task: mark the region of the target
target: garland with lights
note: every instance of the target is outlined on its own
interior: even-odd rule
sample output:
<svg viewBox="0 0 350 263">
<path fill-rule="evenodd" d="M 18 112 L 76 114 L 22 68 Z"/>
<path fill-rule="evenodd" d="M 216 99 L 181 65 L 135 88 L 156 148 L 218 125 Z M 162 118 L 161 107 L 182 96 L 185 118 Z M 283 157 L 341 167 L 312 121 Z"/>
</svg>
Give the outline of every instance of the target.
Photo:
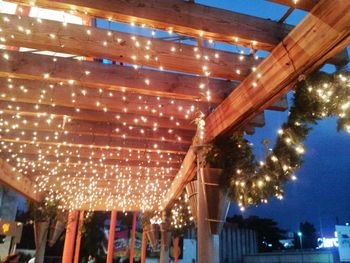
<svg viewBox="0 0 350 263">
<path fill-rule="evenodd" d="M 144 228 L 151 224 L 157 224 L 166 223 L 169 232 L 171 232 L 173 237 L 181 236 L 183 234 L 194 226 L 193 218 L 190 206 L 189 206 L 187 194 L 183 193 L 178 199 L 176 199 L 172 207 L 166 214 L 166 218 L 162 219 L 160 211 L 147 211 L 143 212 L 140 216 L 140 220 L 143 227 Z M 168 222 L 163 222 L 165 220 Z"/>
<path fill-rule="evenodd" d="M 222 187 L 228 188 L 231 200 L 238 203 L 242 211 L 247 206 L 267 203 L 269 198 L 273 196 L 282 199 L 284 194 L 283 186 L 287 181 L 296 179 L 295 172 L 302 164 L 303 160 L 302 155 L 305 152 L 303 143 L 312 129 L 311 125 L 317 124 L 318 121 L 328 117 L 337 117 L 337 131 L 343 130 L 350 133 L 350 73 L 343 73 L 327 74 L 318 72 L 306 80 L 299 82 L 295 90 L 292 106 L 287 120 L 278 131 L 278 136 L 273 149 L 268 153 L 264 162 L 257 162 L 253 153 L 251 144 L 241 136 L 235 135 L 228 139 L 219 139 L 213 142 L 206 155 L 206 162 L 210 167 L 221 168 L 224 170 L 221 182 Z"/>
<path fill-rule="evenodd" d="M 180 236 L 184 234 L 190 229 L 194 227 L 193 217 L 192 214 L 191 209 L 189 205 L 188 198 L 187 194 L 182 194 L 175 202 L 170 212 L 170 225 L 169 230 L 172 234 L 174 238 L 175 237 Z"/>
</svg>

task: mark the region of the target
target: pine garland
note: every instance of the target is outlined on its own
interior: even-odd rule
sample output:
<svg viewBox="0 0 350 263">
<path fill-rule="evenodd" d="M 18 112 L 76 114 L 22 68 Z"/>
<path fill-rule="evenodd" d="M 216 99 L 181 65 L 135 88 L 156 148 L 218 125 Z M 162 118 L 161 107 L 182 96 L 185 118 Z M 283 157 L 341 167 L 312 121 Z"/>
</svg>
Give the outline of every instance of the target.
<svg viewBox="0 0 350 263">
<path fill-rule="evenodd" d="M 257 162 L 253 153 L 251 144 L 241 136 L 235 135 L 228 139 L 219 139 L 213 142 L 213 144 L 207 155 L 206 161 L 212 167 L 224 169 L 224 175 L 222 178 L 222 187 L 228 187 L 229 189 L 231 200 L 238 203 L 242 211 L 247 206 L 265 203 L 273 196 L 282 199 L 284 194 L 283 187 L 287 181 L 296 179 L 295 172 L 303 164 L 304 142 L 312 128 L 311 126 L 317 124 L 317 121 L 330 117 L 337 117 L 337 131 L 344 130 L 350 132 L 350 73 L 345 73 L 341 74 L 337 73 L 333 74 L 317 73 L 303 82 L 298 83 L 294 94 L 293 103 L 287 120 L 278 132 L 278 136 L 273 149 L 264 162 Z"/>
</svg>

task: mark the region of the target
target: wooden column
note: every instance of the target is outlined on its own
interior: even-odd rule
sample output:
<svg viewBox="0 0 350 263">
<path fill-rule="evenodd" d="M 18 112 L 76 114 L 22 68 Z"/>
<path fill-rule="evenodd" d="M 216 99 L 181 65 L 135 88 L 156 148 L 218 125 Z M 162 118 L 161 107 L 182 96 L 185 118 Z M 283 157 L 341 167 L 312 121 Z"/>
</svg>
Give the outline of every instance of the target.
<svg viewBox="0 0 350 263">
<path fill-rule="evenodd" d="M 166 230 L 168 229 L 165 229 L 161 231 L 161 246 L 159 263 L 169 263 L 170 261 L 169 250 L 171 238 L 171 233 Z"/>
<path fill-rule="evenodd" d="M 72 263 L 73 258 L 73 254 L 75 239 L 78 217 L 78 211 L 69 211 L 68 217 L 64 247 L 63 254 L 62 263 Z"/>
<path fill-rule="evenodd" d="M 146 263 L 146 250 L 147 246 L 146 237 L 146 232 L 144 228 L 142 234 L 142 239 L 141 254 L 141 263 Z"/>
<path fill-rule="evenodd" d="M 74 263 L 79 263 L 79 259 L 80 251 L 81 241 L 82 231 L 84 220 L 84 211 L 80 211 L 79 214 L 79 220 L 77 232 L 76 239 L 74 255 Z"/>
<path fill-rule="evenodd" d="M 108 244 L 107 261 L 105 262 L 109 263 L 112 263 L 113 261 L 114 250 L 115 232 L 117 216 L 117 211 L 113 210 L 111 213 L 110 225 L 108 239 Z"/>
<path fill-rule="evenodd" d="M 174 259 L 174 263 L 178 263 L 179 251 L 179 237 L 175 237 L 174 239 L 173 237 L 173 249 Z"/>
<path fill-rule="evenodd" d="M 133 263 L 134 254 L 135 248 L 135 242 L 136 226 L 136 212 L 137 214 L 136 210 L 133 215 L 132 228 L 131 238 L 130 251 L 130 261 L 128 262 Z"/>
<path fill-rule="evenodd" d="M 200 145 L 197 154 L 197 188 L 198 192 L 197 209 L 197 249 L 197 263 L 205 263 L 209 262 L 214 263 L 219 263 L 219 257 L 220 259 L 219 250 L 219 235 L 212 235 L 210 232 L 209 224 L 207 220 L 208 216 L 207 217 L 206 200 L 204 190 L 203 179 L 200 171 L 203 155 L 203 150 Z"/>
</svg>

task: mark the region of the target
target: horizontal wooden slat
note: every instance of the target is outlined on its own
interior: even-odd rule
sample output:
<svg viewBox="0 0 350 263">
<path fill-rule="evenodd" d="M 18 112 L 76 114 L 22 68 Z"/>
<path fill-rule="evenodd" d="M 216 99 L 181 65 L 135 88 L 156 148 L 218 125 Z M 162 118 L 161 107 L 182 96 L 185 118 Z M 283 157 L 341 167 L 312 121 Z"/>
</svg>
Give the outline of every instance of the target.
<svg viewBox="0 0 350 263">
<path fill-rule="evenodd" d="M 179 120 L 183 120 L 187 121 L 193 118 L 197 109 L 204 113 L 208 112 L 209 107 L 214 105 L 207 103 L 200 103 L 183 100 L 175 100 L 166 98 L 150 96 L 144 96 L 115 91 L 104 91 L 100 89 L 87 88 L 83 87 L 67 85 L 56 83 L 51 84 L 44 81 L 14 79 L 0 78 L 0 99 L 12 101 L 38 104 L 63 106 L 73 108 L 94 110 L 102 112 L 109 111 L 116 113 L 131 113 L 143 116 L 162 117 L 172 117 Z"/>
<path fill-rule="evenodd" d="M 24 47 L 78 55 L 82 56 L 98 58 L 146 66 L 158 69 L 162 66 L 164 69 L 206 76 L 206 72 L 210 74 L 210 77 L 215 77 L 234 80 L 242 80 L 258 62 L 253 56 L 248 56 L 206 48 L 200 48 L 195 52 L 195 47 L 191 45 L 162 40 L 154 39 L 140 36 L 136 36 L 126 33 L 95 28 L 71 24 L 62 25 L 62 23 L 48 20 L 41 20 L 39 23 L 36 18 L 24 17 L 19 17 L 15 15 L 0 14 L 0 36 L 7 40 L 4 43 L 11 46 Z M 57 32 L 54 38 L 52 36 L 52 32 Z M 240 75 L 236 72 L 240 69 Z M 30 30 L 29 35 L 27 30 Z"/>
<path fill-rule="evenodd" d="M 191 123 L 178 121 L 174 124 L 170 118 L 160 117 L 147 117 L 147 122 L 142 121 L 141 116 L 137 114 L 119 113 L 106 112 L 102 113 L 98 111 L 90 110 L 80 110 L 78 113 L 75 109 L 57 106 L 54 107 L 45 105 L 36 106 L 36 104 L 2 101 L 0 99 L 0 112 L 4 112 L 8 114 L 21 114 L 22 116 L 49 117 L 51 113 L 57 118 L 65 119 L 66 118 L 74 120 L 81 120 L 86 121 L 114 123 L 120 125 L 120 124 L 133 127 L 137 124 L 138 127 L 158 128 L 164 128 L 173 130 L 175 134 L 178 130 L 180 135 L 183 132 L 189 131 L 188 135 L 195 130 L 195 126 Z M 138 119 L 137 123 L 135 123 L 135 119 Z"/>
<path fill-rule="evenodd" d="M 156 167 L 172 168 L 176 169 L 181 165 L 174 163 L 160 162 L 152 160 L 127 160 L 122 158 L 116 159 L 110 159 L 102 160 L 94 158 L 88 158 L 76 157 L 68 156 L 70 157 L 62 156 L 57 157 L 50 155 L 42 155 L 27 153 L 8 153 L 3 155 L 3 156 L 22 159 L 22 160 L 33 161 L 37 161 L 43 163 L 46 161 L 52 163 L 61 163 L 63 164 L 68 163 L 72 165 L 72 166 L 77 165 L 84 165 L 89 166 L 90 163 L 97 167 L 100 165 L 104 168 L 108 167 L 129 166 L 147 167 L 151 168 Z"/>
<path fill-rule="evenodd" d="M 137 0 L 126 1 L 122 0 L 101 0 L 97 1 L 75 0 L 38 0 L 34 1 L 24 0 L 12 0 L 12 2 L 27 4 L 33 3 L 38 6 L 51 9 L 56 9 L 69 11 L 74 10 L 78 13 L 86 14 L 92 17 L 96 17 L 128 23 L 133 22 L 140 25 L 144 24 L 147 27 L 164 30 L 171 30 L 178 33 L 195 37 L 195 38 L 202 37 L 209 39 L 242 45 L 259 49 L 270 50 L 290 31 L 290 26 L 282 25 L 272 21 L 260 18 L 225 10 L 187 2 L 180 0 L 151 0 L 147 1 Z"/>
<path fill-rule="evenodd" d="M 34 80 L 44 80 L 48 82 L 62 82 L 65 84 L 70 83 L 84 87 L 96 88 L 156 96 L 162 96 L 168 98 L 190 100 L 194 101 L 201 100 L 207 100 L 206 96 L 202 96 L 203 92 L 200 88 L 202 84 L 208 85 L 211 92 L 212 102 L 220 101 L 226 90 L 232 90 L 232 84 L 226 81 L 173 73 L 142 69 L 135 70 L 131 67 L 114 65 L 109 65 L 96 62 L 74 60 L 69 58 L 54 58 L 49 56 L 32 54 L 10 51 L 2 51 L 0 54 L 0 77 L 7 77 Z M 149 83 L 147 86 L 147 79 Z"/>
<path fill-rule="evenodd" d="M 119 125 L 101 122 L 93 122 L 76 120 L 66 121 L 62 118 L 39 117 L 27 116 L 25 111 L 23 117 L 21 112 L 15 115 L 11 114 L 6 114 L 7 110 L 3 110 L 4 114 L 0 115 L 0 123 L 2 123 L 2 131 L 7 129 L 12 130 L 15 125 L 17 129 L 29 131 L 39 131 L 53 133 L 57 131 L 67 133 L 67 135 L 71 134 L 80 135 L 89 135 L 122 138 L 127 138 L 145 141 L 156 143 L 159 141 L 164 142 L 170 142 L 189 145 L 192 141 L 193 132 L 188 131 L 179 130 L 181 131 L 173 130 L 170 134 L 169 129 L 159 128 L 155 131 L 153 129 L 140 127 L 136 125 L 131 128 Z"/>
<path fill-rule="evenodd" d="M 94 149 L 64 146 L 57 147 L 50 145 L 37 143 L 33 144 L 23 144 L 19 142 L 10 142 L 3 145 L 7 148 L 3 148 L 2 152 L 14 153 L 37 154 L 41 153 L 42 154 L 50 156 L 80 157 L 85 158 L 104 159 L 113 160 L 117 160 L 121 158 L 125 160 L 142 160 L 146 161 L 150 160 L 154 161 L 174 163 L 182 163 L 183 155 L 173 154 L 159 154 L 152 152 L 147 152 L 141 151 L 137 152 L 125 150 L 115 151 L 116 150 L 98 149 Z"/>
<path fill-rule="evenodd" d="M 134 149 L 139 149 L 141 150 L 146 148 L 157 151 L 157 150 L 165 152 L 176 153 L 186 153 L 187 149 L 189 145 L 169 142 L 150 142 L 139 140 L 100 136 L 91 134 L 92 135 L 84 135 L 64 134 L 58 130 L 57 134 L 49 132 L 34 132 L 27 131 L 23 134 L 21 131 L 15 130 L 10 133 L 4 134 L 0 137 L 0 140 L 7 139 L 19 140 L 26 141 L 48 141 L 53 143 L 85 145 L 87 147 L 93 146 L 102 147 L 113 147 L 117 148 L 120 147 Z"/>
<path fill-rule="evenodd" d="M 101 175 L 101 178 L 103 178 L 105 174 L 108 178 L 110 173 L 118 177 L 128 178 L 130 176 L 136 176 L 141 174 L 149 176 L 150 175 L 151 179 L 164 178 L 167 176 L 171 177 L 175 175 L 177 169 L 170 167 L 154 167 L 134 166 L 131 164 L 105 165 L 105 166 L 96 165 L 92 164 L 92 165 L 80 163 L 64 162 L 65 163 L 53 161 L 49 162 L 38 161 L 21 159 L 21 163 L 17 163 L 17 159 L 12 159 L 11 160 L 12 156 L 5 156 L 9 162 L 19 170 L 21 169 L 28 172 L 26 173 L 32 176 L 39 175 L 50 176 L 56 177 L 56 173 L 71 173 L 70 175 L 66 174 L 68 178 L 83 174 L 90 175 L 94 173 L 95 177 Z"/>
</svg>

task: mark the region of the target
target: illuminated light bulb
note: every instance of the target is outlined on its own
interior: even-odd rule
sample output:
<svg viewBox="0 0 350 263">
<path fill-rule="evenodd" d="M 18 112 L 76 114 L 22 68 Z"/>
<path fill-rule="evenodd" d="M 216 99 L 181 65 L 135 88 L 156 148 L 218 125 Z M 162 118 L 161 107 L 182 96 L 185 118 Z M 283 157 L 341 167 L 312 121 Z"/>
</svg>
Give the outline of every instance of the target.
<svg viewBox="0 0 350 263">
<path fill-rule="evenodd" d="M 297 151 L 297 153 L 302 154 L 305 152 L 304 148 L 300 146 L 298 146 L 298 148 L 297 146 L 295 150 Z"/>
</svg>

